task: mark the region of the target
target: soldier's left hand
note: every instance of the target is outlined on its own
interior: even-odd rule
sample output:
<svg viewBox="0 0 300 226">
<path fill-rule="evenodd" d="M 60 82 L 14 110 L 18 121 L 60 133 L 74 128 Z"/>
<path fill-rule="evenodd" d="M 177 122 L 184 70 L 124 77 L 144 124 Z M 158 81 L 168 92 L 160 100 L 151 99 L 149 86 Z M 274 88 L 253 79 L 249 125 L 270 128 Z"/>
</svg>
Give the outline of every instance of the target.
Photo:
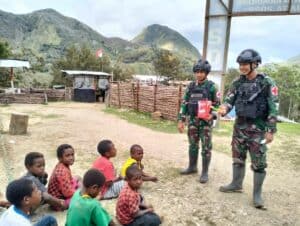
<svg viewBox="0 0 300 226">
<path fill-rule="evenodd" d="M 269 132 L 266 132 L 265 136 L 266 142 L 266 144 L 271 143 L 273 140 L 273 134 Z"/>
</svg>

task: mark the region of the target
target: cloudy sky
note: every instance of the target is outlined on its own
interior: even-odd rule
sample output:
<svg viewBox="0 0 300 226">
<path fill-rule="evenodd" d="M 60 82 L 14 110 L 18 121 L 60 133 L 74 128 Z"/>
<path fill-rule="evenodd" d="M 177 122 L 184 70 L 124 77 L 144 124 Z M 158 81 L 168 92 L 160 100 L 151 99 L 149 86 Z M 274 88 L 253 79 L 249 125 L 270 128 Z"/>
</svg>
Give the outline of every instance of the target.
<svg viewBox="0 0 300 226">
<path fill-rule="evenodd" d="M 129 40 L 133 38 L 147 26 L 155 23 L 167 26 L 179 32 L 184 36 L 202 53 L 204 22 L 205 0 L 150 0 L 146 1 L 140 0 L 55 0 L 48 1 L 34 0 L 0 0 L 0 9 L 17 14 L 25 14 L 39 9 L 52 8 L 67 16 L 75 18 L 85 23 L 103 35 L 109 37 L 118 37 Z M 233 19 L 231 27 L 231 33 L 229 49 L 229 66 L 235 66 L 235 58 L 240 51 L 246 48 L 252 48 L 256 49 L 261 53 L 264 62 L 279 62 L 300 54 L 300 15 L 298 16 L 264 17 L 239 17 Z"/>
</svg>

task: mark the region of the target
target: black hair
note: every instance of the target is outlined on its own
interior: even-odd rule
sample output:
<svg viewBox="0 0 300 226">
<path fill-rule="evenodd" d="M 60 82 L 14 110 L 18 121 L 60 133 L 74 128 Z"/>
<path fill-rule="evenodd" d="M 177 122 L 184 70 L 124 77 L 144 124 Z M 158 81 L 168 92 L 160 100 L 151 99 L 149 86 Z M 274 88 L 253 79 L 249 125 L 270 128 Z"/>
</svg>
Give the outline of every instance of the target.
<svg viewBox="0 0 300 226">
<path fill-rule="evenodd" d="M 142 145 L 134 144 L 130 147 L 130 154 L 134 154 L 137 148 L 138 149 L 139 148 L 143 150 L 144 149 L 140 146 Z"/>
<path fill-rule="evenodd" d="M 8 184 L 6 191 L 6 197 L 8 201 L 17 207 L 20 208 L 24 199 L 25 196 L 31 196 L 34 188 L 33 186 L 33 182 L 30 179 L 23 178 L 16 180 L 15 180 Z"/>
<path fill-rule="evenodd" d="M 110 151 L 111 147 L 112 143 L 113 144 L 111 140 L 103 140 L 99 142 L 97 147 L 98 153 L 102 155 L 103 156 L 104 156 L 106 152 Z"/>
<path fill-rule="evenodd" d="M 137 175 L 138 174 L 142 175 L 142 171 L 138 168 L 137 164 L 132 164 L 131 166 L 127 168 L 126 173 L 126 179 L 130 179 Z"/>
<path fill-rule="evenodd" d="M 105 182 L 105 178 L 103 174 L 97 169 L 89 169 L 84 175 L 83 180 L 83 184 L 85 188 L 88 188 L 94 185 L 101 187 L 103 186 Z"/>
<path fill-rule="evenodd" d="M 31 152 L 26 154 L 24 162 L 25 166 L 25 167 L 29 167 L 33 166 L 34 162 L 34 160 L 40 158 L 44 158 L 43 154 L 38 152 Z"/>
<path fill-rule="evenodd" d="M 65 150 L 66 149 L 70 148 L 74 150 L 72 146 L 68 144 L 60 144 L 62 145 L 58 146 L 57 151 L 57 156 L 58 158 L 62 158 Z"/>
</svg>

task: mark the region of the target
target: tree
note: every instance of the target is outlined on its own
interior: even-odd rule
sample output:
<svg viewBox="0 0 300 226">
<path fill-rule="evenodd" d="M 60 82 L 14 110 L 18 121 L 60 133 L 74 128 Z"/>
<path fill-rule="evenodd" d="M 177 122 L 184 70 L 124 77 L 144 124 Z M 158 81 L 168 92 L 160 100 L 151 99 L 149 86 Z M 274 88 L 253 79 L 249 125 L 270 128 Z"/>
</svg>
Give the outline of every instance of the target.
<svg viewBox="0 0 300 226">
<path fill-rule="evenodd" d="M 115 68 L 114 66 L 113 71 L 114 81 L 126 81 L 128 79 L 132 78 L 132 75 L 135 73 L 133 68 L 125 64 L 121 64 L 120 62 L 117 62 Z"/>
<path fill-rule="evenodd" d="M 229 68 L 224 78 L 225 78 L 224 85 L 224 94 L 226 95 L 227 92 L 231 84 L 234 80 L 240 76 L 240 74 L 238 70 L 234 68 Z"/>
<path fill-rule="evenodd" d="M 154 68 L 157 74 L 161 76 L 165 76 L 170 80 L 179 78 L 182 73 L 181 67 L 181 63 L 178 57 L 171 53 L 170 51 L 162 49 L 156 49 L 155 52 L 153 62 Z"/>
<path fill-rule="evenodd" d="M 84 70 L 99 71 L 103 71 L 109 73 L 113 70 L 110 65 L 110 59 L 106 54 L 101 58 L 97 58 L 93 52 L 86 46 L 83 46 L 79 48 L 72 46 L 66 50 L 65 56 L 58 60 L 53 63 L 52 69 L 52 73 L 54 77 L 53 84 L 57 84 L 58 83 L 62 84 L 71 85 L 71 80 L 62 77 L 61 70 Z"/>
<path fill-rule="evenodd" d="M 299 106 L 300 100 L 300 65 L 276 64 L 269 64 L 264 66 L 261 70 L 270 76 L 275 80 L 277 85 L 279 89 L 279 113 L 291 119 L 299 121 L 300 119 L 300 104 Z"/>
<path fill-rule="evenodd" d="M 7 42 L 4 42 L 0 41 L 0 60 L 1 58 L 4 59 L 8 58 L 11 54 L 11 51 Z"/>
</svg>

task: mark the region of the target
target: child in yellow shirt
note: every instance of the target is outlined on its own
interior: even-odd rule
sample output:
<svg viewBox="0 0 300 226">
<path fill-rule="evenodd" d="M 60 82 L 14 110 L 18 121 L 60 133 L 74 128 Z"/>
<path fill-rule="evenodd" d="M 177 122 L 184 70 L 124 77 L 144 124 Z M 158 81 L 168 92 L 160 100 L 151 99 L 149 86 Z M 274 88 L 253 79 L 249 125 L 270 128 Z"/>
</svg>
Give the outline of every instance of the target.
<svg viewBox="0 0 300 226">
<path fill-rule="evenodd" d="M 140 145 L 136 144 L 135 144 L 131 146 L 130 151 L 130 156 L 123 165 L 121 171 L 121 177 L 125 178 L 126 172 L 127 169 L 134 164 L 136 164 L 138 168 L 142 171 L 142 180 L 145 181 L 149 181 L 156 182 L 158 181 L 157 177 L 151 176 L 150 176 L 143 171 L 144 167 L 141 162 L 143 157 L 143 149 Z"/>
</svg>

